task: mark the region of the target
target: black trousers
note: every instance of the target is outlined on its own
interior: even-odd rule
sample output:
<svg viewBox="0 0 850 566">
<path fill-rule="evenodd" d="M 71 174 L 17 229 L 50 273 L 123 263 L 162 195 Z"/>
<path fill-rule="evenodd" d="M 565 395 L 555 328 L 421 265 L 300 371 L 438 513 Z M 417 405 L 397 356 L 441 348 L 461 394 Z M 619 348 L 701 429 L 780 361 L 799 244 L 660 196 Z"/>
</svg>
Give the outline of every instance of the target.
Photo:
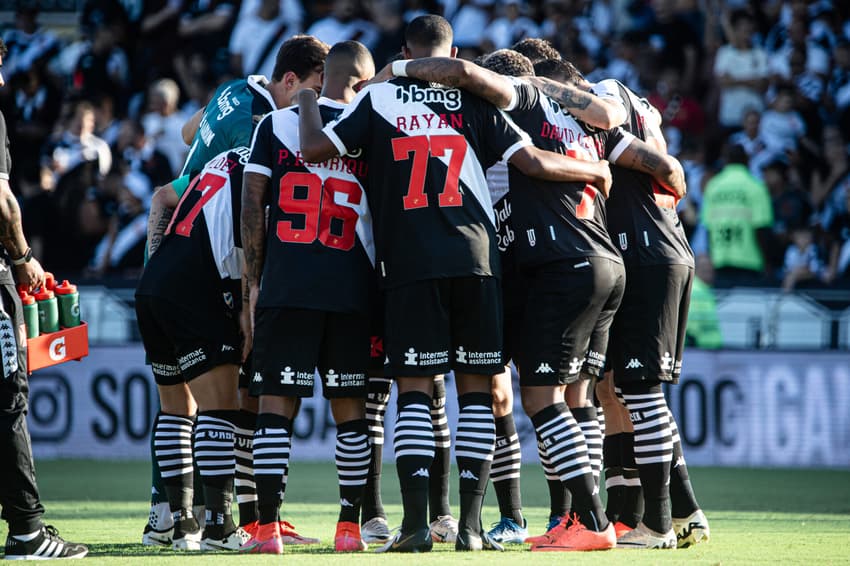
<svg viewBox="0 0 850 566">
<path fill-rule="evenodd" d="M 7 377 L 0 366 L 0 506 L 2 510 L 0 517 L 8 523 L 10 535 L 25 534 L 38 530 L 42 526 L 41 518 L 44 512 L 36 484 L 30 437 L 26 420 L 28 405 L 28 385 L 26 363 L 26 337 L 20 300 L 11 282 L 4 282 L 0 287 L 3 311 L 10 316 L 17 331 L 15 338 L 17 346 L 18 369 Z"/>
</svg>

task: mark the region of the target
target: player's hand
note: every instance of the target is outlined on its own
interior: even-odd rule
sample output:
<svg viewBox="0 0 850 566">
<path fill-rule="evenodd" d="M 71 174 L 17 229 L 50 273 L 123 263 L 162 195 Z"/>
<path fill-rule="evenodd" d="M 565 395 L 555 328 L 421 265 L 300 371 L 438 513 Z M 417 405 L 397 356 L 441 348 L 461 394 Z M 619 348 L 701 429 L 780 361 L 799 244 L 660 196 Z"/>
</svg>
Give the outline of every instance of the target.
<svg viewBox="0 0 850 566">
<path fill-rule="evenodd" d="M 384 82 L 389 80 L 395 77 L 392 71 L 392 64 L 390 63 L 385 66 L 381 71 L 368 81 L 365 82 L 362 86 L 364 87 L 368 85 L 373 84 Z"/>
<path fill-rule="evenodd" d="M 42 286 L 44 282 L 44 271 L 40 263 L 34 258 L 28 262 L 15 267 L 18 285 L 24 288 L 29 292 Z"/>
<path fill-rule="evenodd" d="M 670 165 L 672 172 L 670 176 L 670 181 L 665 188 L 671 191 L 677 198 L 677 202 L 687 194 L 687 190 L 684 171 L 680 162 L 674 157 L 668 155 L 667 159 Z"/>
<path fill-rule="evenodd" d="M 608 160 L 602 160 L 599 162 L 600 178 L 595 184 L 596 187 L 603 195 L 607 200 L 612 186 L 612 176 Z"/>
</svg>

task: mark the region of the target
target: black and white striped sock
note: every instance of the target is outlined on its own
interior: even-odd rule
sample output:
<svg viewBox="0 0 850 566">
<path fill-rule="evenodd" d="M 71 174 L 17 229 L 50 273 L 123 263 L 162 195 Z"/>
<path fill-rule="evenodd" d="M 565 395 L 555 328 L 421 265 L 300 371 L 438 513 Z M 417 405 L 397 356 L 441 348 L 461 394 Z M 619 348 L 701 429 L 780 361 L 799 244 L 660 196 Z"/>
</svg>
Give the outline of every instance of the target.
<svg viewBox="0 0 850 566">
<path fill-rule="evenodd" d="M 257 415 L 248 411 L 240 410 L 235 429 L 235 445 L 234 449 L 236 465 L 234 483 L 239 513 L 240 525 L 244 526 L 257 520 L 257 498 L 253 467 L 253 445 L 254 429 L 256 425 Z"/>
<path fill-rule="evenodd" d="M 223 535 L 233 530 L 231 505 L 233 494 L 235 470 L 236 465 L 234 448 L 235 442 L 235 427 L 234 422 L 238 417 L 238 411 L 217 410 L 199 412 L 195 432 L 195 454 L 204 487 L 205 507 L 205 529 L 220 527 L 224 530 Z"/>
<path fill-rule="evenodd" d="M 193 466 L 192 439 L 194 424 L 194 419 L 189 417 L 160 413 L 154 424 L 154 450 L 161 473 L 172 514 L 181 510 L 191 511 L 192 507 L 193 485 Z"/>
<path fill-rule="evenodd" d="M 394 446 L 404 514 L 401 531 L 407 535 L 428 527 L 427 514 L 430 471 L 434 458 L 434 435 L 431 417 L 431 398 L 425 393 L 412 391 L 398 395 L 398 413 L 394 433 Z"/>
<path fill-rule="evenodd" d="M 571 505 L 571 497 L 550 461 L 542 442 L 538 440 L 537 445 L 538 454 L 547 484 L 550 501 L 550 520 L 554 518 L 562 518 L 569 512 Z"/>
<path fill-rule="evenodd" d="M 337 468 L 340 498 L 340 509 L 339 521 L 359 524 L 361 505 L 369 471 L 371 455 L 371 449 L 368 437 L 368 427 L 366 419 L 359 419 L 337 424 L 335 459 Z"/>
<path fill-rule="evenodd" d="M 595 483 L 598 487 L 603 461 L 603 439 L 598 420 L 597 407 L 592 407 L 570 408 L 572 413 L 582 431 L 586 443 L 592 471 Z"/>
<path fill-rule="evenodd" d="M 451 437 L 446 412 L 446 388 L 444 379 L 435 379 L 434 384 L 434 389 L 431 402 L 431 414 L 435 444 L 435 456 L 430 471 L 429 502 L 429 518 L 431 522 L 436 521 L 438 517 L 451 514 L 449 502 L 449 486 L 451 474 Z"/>
<path fill-rule="evenodd" d="M 371 455 L 369 473 L 362 504 L 362 521 L 367 521 L 376 517 L 386 518 L 381 496 L 381 482 L 384 439 L 384 424 L 385 414 L 392 386 L 392 378 L 370 376 L 366 404 L 366 418 L 368 425 L 371 448 Z"/>
<path fill-rule="evenodd" d="M 669 413 L 660 384 L 653 386 L 641 384 L 620 387 L 634 428 L 634 457 L 639 473 L 644 496 L 644 510 L 643 521 L 646 526 L 655 531 L 665 533 L 672 528 L 669 486 L 673 448 L 672 435 L 669 418 Z"/>
<path fill-rule="evenodd" d="M 523 522 L 520 486 L 521 450 L 519 439 L 512 412 L 495 419 L 496 441 L 490 477 L 497 497 L 501 516 L 509 518 L 522 527 Z"/>
<path fill-rule="evenodd" d="M 671 428 L 673 447 L 670 486 L 672 516 L 676 518 L 686 518 L 699 508 L 693 489 L 683 451 L 678 428 L 671 411 L 669 417 Z"/>
<path fill-rule="evenodd" d="M 254 475 L 257 491 L 259 524 L 267 524 L 279 521 L 279 510 L 286 487 L 291 443 L 291 421 L 286 417 L 271 413 L 260 413 L 257 419 L 256 430 L 254 434 L 253 449 Z"/>
<path fill-rule="evenodd" d="M 460 506 L 459 529 L 478 535 L 481 533 L 481 510 L 494 452 L 496 433 L 492 405 L 492 394 L 476 392 L 464 394 L 458 397 L 459 411 L 455 452 L 460 478 L 459 484 Z"/>
<path fill-rule="evenodd" d="M 599 531 L 604 530 L 608 525 L 593 476 L 584 436 L 572 414 L 564 403 L 558 403 L 543 409 L 531 417 L 538 437 L 538 441 L 542 443 L 551 464 L 572 496 L 572 511 L 577 514 L 582 524 L 590 530 Z"/>
</svg>

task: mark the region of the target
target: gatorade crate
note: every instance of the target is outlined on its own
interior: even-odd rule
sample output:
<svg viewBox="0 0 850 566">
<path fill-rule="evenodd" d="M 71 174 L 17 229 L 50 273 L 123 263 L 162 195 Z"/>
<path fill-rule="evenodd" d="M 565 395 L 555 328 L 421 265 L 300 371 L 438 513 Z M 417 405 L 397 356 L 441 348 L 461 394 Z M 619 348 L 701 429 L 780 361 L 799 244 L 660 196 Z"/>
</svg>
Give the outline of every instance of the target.
<svg viewBox="0 0 850 566">
<path fill-rule="evenodd" d="M 29 372 L 59 364 L 71 360 L 78 360 L 88 355 L 88 334 L 86 322 L 81 322 L 80 326 L 62 329 L 56 332 L 44 334 L 27 340 L 28 348 L 27 361 Z"/>
</svg>

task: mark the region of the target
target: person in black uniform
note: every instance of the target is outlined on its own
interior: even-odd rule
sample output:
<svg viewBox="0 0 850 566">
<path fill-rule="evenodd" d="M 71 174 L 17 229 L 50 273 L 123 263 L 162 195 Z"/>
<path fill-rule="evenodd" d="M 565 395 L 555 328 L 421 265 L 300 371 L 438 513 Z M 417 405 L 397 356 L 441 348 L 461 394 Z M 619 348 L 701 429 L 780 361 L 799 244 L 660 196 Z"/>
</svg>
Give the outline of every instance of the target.
<svg viewBox="0 0 850 566">
<path fill-rule="evenodd" d="M 67 542 L 60 537 L 55 528 L 41 522 L 44 511 L 36 484 L 30 437 L 26 421 L 28 398 L 26 335 L 20 299 L 16 291 L 15 283 L 31 292 L 44 283 L 44 272 L 39 262 L 35 259 L 23 233 L 20 208 L 9 184 L 11 162 L 5 118 L 0 112 L 0 175 L 0 287 L 0 354 L 2 358 L 2 374 L 0 378 L 0 476 L 0 506 L 3 518 L 8 524 L 9 530 L 5 545 L 5 559 L 83 558 L 89 550 L 83 545 Z M 0 67 L 8 49 L 0 38 Z M 0 75 L 0 88 L 5 84 Z"/>
<path fill-rule="evenodd" d="M 301 149 L 305 161 L 320 162 L 337 156 L 364 153 L 370 170 L 369 203 L 373 212 L 378 276 L 385 293 L 386 372 L 397 377 L 399 395 L 394 441 L 404 509 L 402 529 L 383 549 L 394 552 L 430 551 L 431 539 L 427 521 L 428 473 L 434 454 L 430 407 L 434 376 L 455 369 L 460 410 L 456 433 L 456 454 L 460 475 L 461 513 L 455 549 L 460 550 L 500 549 L 481 528 L 480 511 L 495 443 L 495 429 L 490 390 L 491 376 L 503 372 L 500 269 L 493 209 L 483 172 L 501 158 L 528 174 L 549 179 L 607 183 L 608 166 L 583 162 L 533 148 L 528 137 L 487 101 L 456 88 L 437 88 L 424 81 L 404 78 L 405 60 L 393 64 L 399 78 L 365 87 L 337 121 L 321 129 L 314 94 L 303 90 L 298 99 L 302 114 Z M 453 56 L 451 26 L 440 16 L 420 16 L 408 24 L 405 57 Z"/>
<path fill-rule="evenodd" d="M 259 411 L 254 439 L 254 465 L 259 514 L 259 530 L 244 548 L 246 552 L 280 554 L 283 547 L 278 527 L 280 503 L 285 490 L 293 424 L 299 399 L 313 394 L 315 372 L 318 368 L 337 428 L 336 453 L 341 506 L 335 539 L 336 551 L 361 551 L 367 547 L 360 539 L 360 508 L 371 459 L 365 414 L 366 376 L 370 358 L 370 304 L 374 283 L 374 253 L 370 213 L 363 187 L 370 173 L 366 162 L 358 157 L 336 158 L 316 164 L 301 157 L 298 135 L 299 113 L 295 107 L 271 112 L 260 123 L 253 139 L 250 162 L 246 167 L 242 230 L 245 244 L 246 275 L 253 321 L 253 371 L 249 392 L 259 397 Z M 334 44 L 327 56 L 320 110 L 323 123 L 333 121 L 355 95 L 354 88 L 374 76 L 374 65 L 369 50 L 355 41 Z M 272 204 L 266 222 L 265 203 Z"/>
</svg>

